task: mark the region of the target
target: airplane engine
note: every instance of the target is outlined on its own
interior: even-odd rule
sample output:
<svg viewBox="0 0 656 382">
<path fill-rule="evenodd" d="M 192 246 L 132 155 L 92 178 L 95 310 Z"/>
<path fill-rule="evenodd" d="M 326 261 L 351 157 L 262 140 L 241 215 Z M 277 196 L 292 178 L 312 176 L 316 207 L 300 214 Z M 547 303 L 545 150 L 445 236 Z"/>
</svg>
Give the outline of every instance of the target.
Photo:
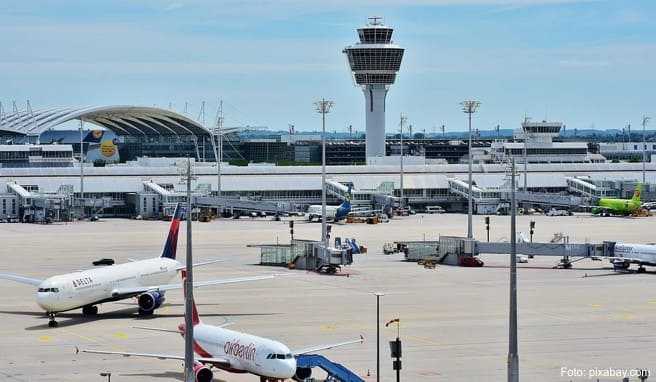
<svg viewBox="0 0 656 382">
<path fill-rule="evenodd" d="M 616 260 L 612 262 L 612 263 L 615 270 L 625 270 L 629 268 L 630 266 L 630 262 L 621 260 Z"/>
<path fill-rule="evenodd" d="M 211 370 L 206 366 L 200 363 L 196 363 L 194 366 L 194 372 L 196 380 L 196 382 L 211 382 L 213 378 L 213 374 Z"/>
<path fill-rule="evenodd" d="M 160 307 L 165 300 L 165 296 L 163 292 L 154 291 L 141 294 L 138 298 L 139 311 L 143 314 L 151 314 L 156 309 Z"/>
<path fill-rule="evenodd" d="M 302 381 L 308 379 L 312 374 L 312 370 L 313 369 L 309 368 L 298 367 L 295 374 L 294 379 Z"/>
</svg>

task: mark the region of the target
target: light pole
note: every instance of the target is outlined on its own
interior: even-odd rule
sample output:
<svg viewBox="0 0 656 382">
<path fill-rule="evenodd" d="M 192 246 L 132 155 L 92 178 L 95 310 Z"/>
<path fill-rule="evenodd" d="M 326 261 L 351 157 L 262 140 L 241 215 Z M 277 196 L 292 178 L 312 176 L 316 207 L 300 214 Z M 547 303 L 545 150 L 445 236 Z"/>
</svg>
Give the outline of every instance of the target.
<svg viewBox="0 0 656 382">
<path fill-rule="evenodd" d="M 185 382 L 195 382 L 194 365 L 194 353 L 193 346 L 194 342 L 193 335 L 194 330 L 192 317 L 193 301 L 193 271 L 192 248 L 192 201 L 191 186 L 192 176 L 190 159 L 187 157 L 187 162 L 185 178 L 187 188 L 186 192 L 187 196 L 187 214 L 186 218 L 187 224 L 186 267 L 186 274 L 184 280 L 185 306 Z"/>
<path fill-rule="evenodd" d="M 83 146 L 84 136 L 83 132 L 84 122 L 82 118 L 80 118 L 80 129 L 79 127 L 80 133 L 80 191 L 81 213 L 80 218 L 83 219 L 85 214 L 84 191 L 84 153 Z"/>
<path fill-rule="evenodd" d="M 509 346 L 507 364 L 507 378 L 508 382 L 519 382 L 519 364 L 517 332 L 517 302 L 516 269 L 516 210 L 515 187 L 515 161 L 513 157 L 511 164 L 511 226 L 510 239 L 511 243 L 510 264 L 510 285 L 509 292 L 510 296 L 509 313 Z"/>
<path fill-rule="evenodd" d="M 401 113 L 400 118 L 400 172 L 400 209 L 402 210 L 404 207 L 404 169 L 403 165 L 404 160 L 403 155 L 404 155 L 403 140 L 403 127 L 407 120 L 407 116 Z"/>
<path fill-rule="evenodd" d="M 326 114 L 329 113 L 335 102 L 323 99 L 314 103 L 316 111 L 322 115 L 322 228 L 321 236 L 322 246 L 322 253 L 324 256 L 327 245 L 326 208 L 326 176 L 325 137 L 325 122 Z"/>
<path fill-rule="evenodd" d="M 472 114 L 475 113 L 480 105 L 480 101 L 468 100 L 461 102 L 462 111 L 468 115 L 468 128 L 469 132 L 468 147 L 468 229 L 467 238 L 473 238 L 472 225 L 472 216 L 473 212 L 472 197 L 472 161 L 473 163 L 472 154 Z"/>
<path fill-rule="evenodd" d="M 643 131 L 643 153 L 642 176 L 642 180 L 643 186 L 646 182 L 646 125 L 649 121 L 651 118 L 645 115 L 643 115 L 642 123 Z"/>
<path fill-rule="evenodd" d="M 377 322 L 376 326 L 377 330 L 376 351 L 376 382 L 380 382 L 380 297 L 384 296 L 385 294 L 381 292 L 373 292 L 376 297 L 376 318 Z"/>
<path fill-rule="evenodd" d="M 218 144 L 216 156 L 217 166 L 217 196 L 220 197 L 222 196 L 222 189 L 221 178 L 222 172 L 221 166 L 222 158 L 222 130 L 224 121 L 223 112 L 223 102 L 224 101 L 220 100 L 219 105 L 219 115 L 217 119 L 217 142 Z"/>
</svg>

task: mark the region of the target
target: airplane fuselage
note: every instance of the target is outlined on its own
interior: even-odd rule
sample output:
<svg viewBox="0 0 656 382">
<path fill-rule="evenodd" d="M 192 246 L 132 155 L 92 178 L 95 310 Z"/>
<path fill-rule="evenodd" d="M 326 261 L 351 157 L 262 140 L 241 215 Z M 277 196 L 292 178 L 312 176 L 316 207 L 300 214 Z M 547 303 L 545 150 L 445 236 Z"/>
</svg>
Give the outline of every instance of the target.
<svg viewBox="0 0 656 382">
<path fill-rule="evenodd" d="M 293 377 L 296 372 L 296 360 L 288 347 L 279 342 L 269 339 L 200 323 L 194 326 L 194 347 L 197 354 L 202 357 L 224 358 L 230 361 L 230 368 L 218 364 L 214 366 L 228 371 L 249 373 L 268 378 L 284 380 Z M 184 324 L 180 324 L 179 329 L 184 334 Z"/>
<path fill-rule="evenodd" d="M 656 266 L 656 245 L 640 244 L 636 244 L 616 243 L 614 249 L 614 262 L 622 261 L 624 258 L 627 263 L 636 263 L 642 265 Z"/>
<path fill-rule="evenodd" d="M 619 215 L 628 215 L 633 213 L 641 207 L 641 202 L 628 199 L 601 199 L 598 203 L 597 207 L 593 208 L 593 213 L 601 213 L 604 211 L 608 211 L 611 213 Z"/>
<path fill-rule="evenodd" d="M 136 288 L 141 288 L 153 285 L 159 285 L 169 283 L 174 279 L 181 264 L 175 260 L 161 257 L 76 272 L 54 276 L 45 280 L 40 284 L 36 293 L 37 304 L 48 313 L 56 313 L 102 302 L 117 300 L 130 297 L 137 294 L 126 295 L 118 292 Z"/>
</svg>

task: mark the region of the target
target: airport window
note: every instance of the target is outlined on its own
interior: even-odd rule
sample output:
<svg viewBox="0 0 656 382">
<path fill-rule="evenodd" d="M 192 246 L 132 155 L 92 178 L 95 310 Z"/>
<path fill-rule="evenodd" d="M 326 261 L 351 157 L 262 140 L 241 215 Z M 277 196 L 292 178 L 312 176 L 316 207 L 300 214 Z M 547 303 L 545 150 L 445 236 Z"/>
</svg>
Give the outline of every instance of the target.
<svg viewBox="0 0 656 382">
<path fill-rule="evenodd" d="M 12 199 L 12 214 L 15 215 L 16 213 L 16 200 L 14 199 Z"/>
</svg>

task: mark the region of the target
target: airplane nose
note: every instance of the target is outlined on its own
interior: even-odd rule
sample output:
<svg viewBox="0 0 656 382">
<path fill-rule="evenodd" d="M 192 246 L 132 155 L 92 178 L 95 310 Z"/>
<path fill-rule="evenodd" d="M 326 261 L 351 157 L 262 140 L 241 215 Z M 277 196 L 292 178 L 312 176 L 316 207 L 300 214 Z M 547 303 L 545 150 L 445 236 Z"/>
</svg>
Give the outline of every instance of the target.
<svg viewBox="0 0 656 382">
<path fill-rule="evenodd" d="M 290 375 L 290 377 L 289 378 L 293 377 L 296 373 L 297 365 L 295 360 L 290 360 L 288 363 L 288 375 Z"/>
<path fill-rule="evenodd" d="M 36 301 L 39 306 L 44 310 L 48 311 L 51 306 L 51 302 L 49 297 L 47 293 L 40 292 L 36 292 Z"/>
</svg>

